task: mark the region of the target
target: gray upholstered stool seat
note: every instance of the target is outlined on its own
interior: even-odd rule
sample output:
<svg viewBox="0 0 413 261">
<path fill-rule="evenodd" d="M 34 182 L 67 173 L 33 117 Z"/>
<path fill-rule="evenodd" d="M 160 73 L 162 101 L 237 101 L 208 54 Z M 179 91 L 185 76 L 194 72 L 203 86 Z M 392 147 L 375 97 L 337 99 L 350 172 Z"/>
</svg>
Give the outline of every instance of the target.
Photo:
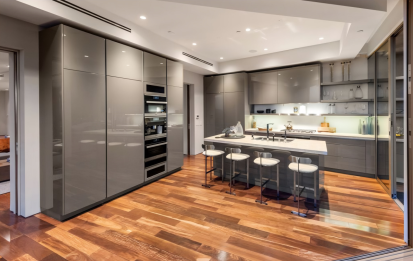
<svg viewBox="0 0 413 261">
<path fill-rule="evenodd" d="M 261 164 L 263 166 L 273 166 L 277 165 L 280 161 L 280 160 L 273 158 L 256 158 L 254 161 L 254 163 L 259 165 Z"/>
<path fill-rule="evenodd" d="M 298 163 L 290 163 L 289 166 L 290 169 L 297 172 L 299 171 L 301 173 L 312 173 L 318 170 L 318 166 L 311 164 L 302 164 L 302 163 L 298 165 Z"/>
<path fill-rule="evenodd" d="M 236 161 L 240 161 L 248 159 L 250 156 L 246 154 L 238 153 L 232 153 L 232 155 L 230 154 L 227 155 L 226 158 L 232 160 Z"/>
<path fill-rule="evenodd" d="M 205 157 L 205 155 L 211 157 L 219 156 L 225 153 L 224 151 L 216 150 L 209 150 L 205 151 L 202 153 Z"/>
</svg>

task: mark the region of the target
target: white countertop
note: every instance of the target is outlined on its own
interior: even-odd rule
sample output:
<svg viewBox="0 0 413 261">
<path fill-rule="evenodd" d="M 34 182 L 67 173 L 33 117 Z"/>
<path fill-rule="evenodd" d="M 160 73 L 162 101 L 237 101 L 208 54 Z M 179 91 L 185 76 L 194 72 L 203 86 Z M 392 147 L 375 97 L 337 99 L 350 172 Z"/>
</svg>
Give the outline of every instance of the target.
<svg viewBox="0 0 413 261">
<path fill-rule="evenodd" d="M 311 140 L 300 139 L 296 139 L 291 142 L 285 143 L 282 141 L 277 141 L 273 142 L 271 138 L 270 141 L 264 140 L 252 140 L 250 136 L 240 139 L 233 139 L 215 138 L 224 135 L 222 134 L 217 135 L 205 138 L 204 141 L 219 143 L 231 144 L 245 146 L 251 146 L 264 148 L 278 150 L 292 151 L 323 155 L 327 155 L 327 147 L 325 141 Z"/>
<path fill-rule="evenodd" d="M 299 136 L 314 136 L 321 137 L 342 138 L 350 139 L 371 140 L 375 140 L 375 136 L 373 135 L 351 134 L 353 133 L 328 133 L 324 132 L 318 133 L 320 132 L 312 133 L 295 133 L 287 132 L 287 137 L 294 137 L 294 135 Z M 258 128 L 250 128 L 245 130 L 247 132 L 253 132 L 266 133 L 266 131 L 258 131 Z M 269 133 L 284 134 L 284 131 L 278 130 L 273 130 Z M 380 136 L 379 139 L 381 138 Z"/>
</svg>

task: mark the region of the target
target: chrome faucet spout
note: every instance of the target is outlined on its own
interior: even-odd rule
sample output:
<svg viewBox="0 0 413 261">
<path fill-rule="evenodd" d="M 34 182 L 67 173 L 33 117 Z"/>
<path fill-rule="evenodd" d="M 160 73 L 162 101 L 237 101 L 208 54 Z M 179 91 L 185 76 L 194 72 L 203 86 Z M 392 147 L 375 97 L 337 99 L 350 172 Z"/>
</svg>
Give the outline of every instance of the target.
<svg viewBox="0 0 413 261">
<path fill-rule="evenodd" d="M 267 140 L 269 140 L 269 126 L 275 124 L 273 123 L 268 123 L 267 126 Z"/>
</svg>

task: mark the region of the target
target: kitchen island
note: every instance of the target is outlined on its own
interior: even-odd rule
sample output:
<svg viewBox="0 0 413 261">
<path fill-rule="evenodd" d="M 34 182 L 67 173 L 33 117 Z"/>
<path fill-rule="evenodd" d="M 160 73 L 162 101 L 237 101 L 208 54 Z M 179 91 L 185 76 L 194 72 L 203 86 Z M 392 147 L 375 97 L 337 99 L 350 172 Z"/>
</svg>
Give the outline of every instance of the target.
<svg viewBox="0 0 413 261">
<path fill-rule="evenodd" d="M 272 153 L 273 158 L 280 160 L 279 166 L 280 178 L 280 199 L 288 197 L 293 193 L 294 181 L 293 172 L 287 167 L 290 164 L 289 157 L 291 155 L 311 158 L 313 164 L 319 166 L 319 170 L 315 173 L 316 177 L 316 182 L 314 185 L 314 178 L 313 174 L 303 174 L 300 179 L 300 186 L 305 188 L 301 195 L 309 199 L 314 199 L 314 187 L 316 190 L 317 199 L 319 199 L 323 190 L 324 180 L 324 173 L 322 163 L 319 156 L 328 154 L 326 142 L 318 140 L 287 139 L 285 142 L 283 138 L 275 137 L 274 142 L 271 136 L 268 141 L 266 138 L 258 137 L 254 139 L 249 135 L 239 139 L 230 139 L 220 138 L 222 134 L 204 138 L 205 144 L 213 144 L 217 150 L 224 151 L 226 147 L 237 148 L 241 149 L 242 153 L 250 155 L 249 162 L 249 184 L 259 186 L 259 166 L 254 163 L 254 151 L 268 152 Z M 276 181 L 276 167 L 262 169 L 264 178 L 271 178 L 266 187 L 276 190 L 277 186 Z M 246 163 L 245 162 L 237 162 L 235 168 L 236 172 L 243 173 L 236 180 L 246 183 L 247 179 L 246 172 Z M 225 179 L 229 179 L 230 161 L 225 159 L 224 167 Z M 220 169 L 222 165 L 221 157 L 214 157 L 214 167 Z M 221 178 L 221 174 L 220 170 L 216 170 L 214 174 Z M 238 186 L 238 189 L 242 188 Z"/>
</svg>

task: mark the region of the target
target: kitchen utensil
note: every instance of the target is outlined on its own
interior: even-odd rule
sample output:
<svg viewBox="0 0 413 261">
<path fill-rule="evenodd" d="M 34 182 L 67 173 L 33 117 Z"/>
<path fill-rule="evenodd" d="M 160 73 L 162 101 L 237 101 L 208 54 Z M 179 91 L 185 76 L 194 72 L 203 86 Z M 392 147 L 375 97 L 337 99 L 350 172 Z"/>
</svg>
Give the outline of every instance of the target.
<svg viewBox="0 0 413 261">
<path fill-rule="evenodd" d="M 321 127 L 329 127 L 329 123 L 326 122 L 326 117 L 324 117 L 324 122 L 321 123 Z"/>
<path fill-rule="evenodd" d="M 257 113 L 264 113 L 264 110 L 257 110 Z"/>
<path fill-rule="evenodd" d="M 271 109 L 266 109 L 266 113 L 270 113 L 271 111 Z"/>
<path fill-rule="evenodd" d="M 330 127 L 330 133 L 336 133 L 336 128 L 334 127 Z"/>
<path fill-rule="evenodd" d="M 258 127 L 258 131 L 267 131 L 267 129 L 266 128 L 262 128 Z M 269 128 L 269 131 L 272 131 L 272 128 Z"/>
<path fill-rule="evenodd" d="M 293 128 L 293 126 L 291 124 L 292 121 L 288 121 L 288 125 L 283 125 L 285 126 L 287 130 L 292 130 Z"/>
</svg>

